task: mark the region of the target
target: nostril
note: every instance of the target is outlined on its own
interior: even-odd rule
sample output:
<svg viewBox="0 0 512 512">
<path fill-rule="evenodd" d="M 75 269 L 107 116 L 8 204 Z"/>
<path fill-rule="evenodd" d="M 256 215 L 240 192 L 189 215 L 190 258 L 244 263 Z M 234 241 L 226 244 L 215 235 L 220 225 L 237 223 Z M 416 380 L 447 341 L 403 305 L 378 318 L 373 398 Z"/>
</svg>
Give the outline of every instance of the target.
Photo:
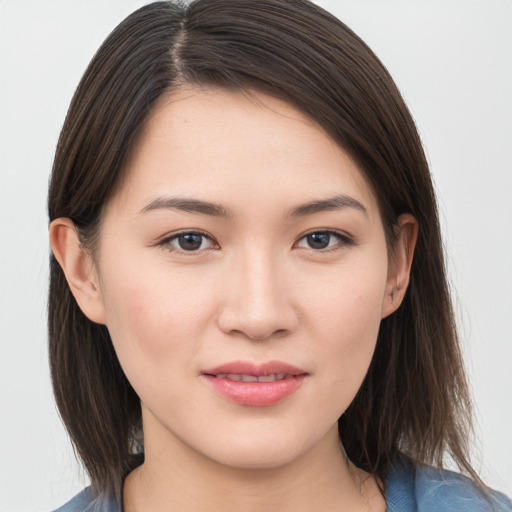
<svg viewBox="0 0 512 512">
<path fill-rule="evenodd" d="M 263 335 L 250 334 L 249 332 L 245 331 L 241 331 L 237 330 L 236 332 L 244 335 L 252 340 L 257 341 L 264 341 L 271 338 L 279 338 L 285 336 L 289 331 L 286 329 L 278 329 L 276 330 L 271 332 L 267 334 Z"/>
<path fill-rule="evenodd" d="M 224 333 L 233 336 L 240 336 L 246 339 L 261 342 L 269 339 L 280 338 L 286 336 L 297 328 L 299 315 L 288 298 L 283 297 L 279 300 L 269 301 L 255 301 L 254 297 L 242 299 L 238 296 L 232 296 L 220 306 L 216 320 L 217 327 Z"/>
</svg>

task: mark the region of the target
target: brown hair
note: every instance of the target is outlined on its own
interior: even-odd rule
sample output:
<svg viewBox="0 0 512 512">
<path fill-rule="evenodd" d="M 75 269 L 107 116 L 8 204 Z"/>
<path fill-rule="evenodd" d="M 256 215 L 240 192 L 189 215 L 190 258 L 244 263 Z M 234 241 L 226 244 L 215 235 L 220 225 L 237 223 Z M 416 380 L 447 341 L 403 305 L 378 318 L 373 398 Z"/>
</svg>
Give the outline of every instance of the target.
<svg viewBox="0 0 512 512">
<path fill-rule="evenodd" d="M 375 354 L 359 393 L 339 421 L 340 436 L 350 460 L 363 469 L 384 479 L 397 454 L 406 453 L 414 462 L 441 465 L 448 453 L 462 469 L 478 480 L 468 461 L 467 436 L 470 424 L 470 405 L 446 279 L 436 204 L 429 170 L 414 122 L 389 73 L 365 43 L 338 19 L 306 0 L 197 0 L 187 5 L 160 1 L 144 7 L 127 17 L 108 37 L 90 63 L 74 95 L 58 142 L 49 192 L 49 218 L 68 217 L 76 224 L 85 247 L 93 246 L 103 208 L 119 182 L 127 155 L 157 99 L 182 84 L 213 86 L 247 91 L 258 89 L 286 99 L 319 123 L 355 161 L 376 194 L 390 248 L 393 241 L 393 227 L 399 214 L 410 213 L 419 221 L 419 234 L 408 291 L 399 310 L 382 321 Z M 141 460 L 133 457 L 141 415 L 139 399 L 120 368 L 106 327 L 88 321 L 74 300 L 60 266 L 52 255 L 49 300 L 49 349 L 54 390 L 60 413 L 97 493 L 119 491 L 123 477 Z"/>
</svg>

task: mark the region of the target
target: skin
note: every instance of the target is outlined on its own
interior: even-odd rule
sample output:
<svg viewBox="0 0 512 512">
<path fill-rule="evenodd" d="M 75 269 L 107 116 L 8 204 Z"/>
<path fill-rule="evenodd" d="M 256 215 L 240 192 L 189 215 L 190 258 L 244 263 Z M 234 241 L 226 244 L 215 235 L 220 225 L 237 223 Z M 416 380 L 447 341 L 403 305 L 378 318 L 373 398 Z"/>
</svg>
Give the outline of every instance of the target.
<svg viewBox="0 0 512 512">
<path fill-rule="evenodd" d="M 272 505 L 281 511 L 386 510 L 374 479 L 347 462 L 338 438 L 337 421 L 354 398 L 370 364 L 381 319 L 397 310 L 406 290 L 418 226 L 410 215 L 400 216 L 396 230 L 399 245 L 390 260 L 376 198 L 353 162 L 316 123 L 287 103 L 258 92 L 252 100 L 237 92 L 188 88 L 161 99 L 132 151 L 123 181 L 104 209 L 98 247 L 92 255 L 81 247 L 70 219 L 57 219 L 50 227 L 50 241 L 80 307 L 91 320 L 107 325 L 124 371 L 142 401 L 146 462 L 126 478 L 124 490 L 125 511 L 262 510 Z M 276 359 L 296 366 L 308 373 L 300 389 L 277 404 L 264 407 L 242 406 L 218 394 L 204 380 L 201 371 L 238 359 L 258 363 Z M 165 198 L 179 196 L 220 204 L 233 215 L 227 218 L 165 207 Z M 293 217 L 286 213 L 304 203 L 343 195 L 360 204 Z M 194 250 L 184 251 L 176 232 L 203 232 Z M 311 246 L 310 233 L 338 232 L 323 237 L 326 247 Z"/>
</svg>

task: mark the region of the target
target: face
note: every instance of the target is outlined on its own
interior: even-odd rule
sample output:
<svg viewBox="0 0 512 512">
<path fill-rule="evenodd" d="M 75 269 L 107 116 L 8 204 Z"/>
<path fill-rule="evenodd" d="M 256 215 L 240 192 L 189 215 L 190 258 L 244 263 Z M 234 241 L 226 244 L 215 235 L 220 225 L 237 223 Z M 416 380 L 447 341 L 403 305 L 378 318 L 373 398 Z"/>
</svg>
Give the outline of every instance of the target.
<svg viewBox="0 0 512 512">
<path fill-rule="evenodd" d="M 106 323 L 121 364 L 142 403 L 146 442 L 179 444 L 212 460 L 236 467 L 269 467 L 289 462 L 335 436 L 338 419 L 353 399 L 367 371 L 374 349 L 381 318 L 391 311 L 387 296 L 390 279 L 386 242 L 376 200 L 354 163 L 313 121 L 287 103 L 257 92 L 253 101 L 234 91 L 187 89 L 160 101 L 131 155 L 125 179 L 104 210 L 95 265 L 101 297 L 102 322 Z"/>
</svg>

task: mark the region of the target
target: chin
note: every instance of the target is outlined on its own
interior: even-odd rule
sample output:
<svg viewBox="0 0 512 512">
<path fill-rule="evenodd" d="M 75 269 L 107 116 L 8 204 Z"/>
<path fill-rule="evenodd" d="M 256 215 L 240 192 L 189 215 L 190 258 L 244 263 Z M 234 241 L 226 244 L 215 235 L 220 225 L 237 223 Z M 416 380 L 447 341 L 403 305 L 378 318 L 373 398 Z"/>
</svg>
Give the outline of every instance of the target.
<svg viewBox="0 0 512 512">
<path fill-rule="evenodd" d="M 220 441 L 218 437 L 216 442 L 208 445 L 203 453 L 213 461 L 234 469 L 249 470 L 263 470 L 276 469 L 287 465 L 304 457 L 313 447 L 319 443 L 318 435 L 306 436 L 296 435 L 302 433 L 296 431 L 294 435 L 288 432 L 285 437 L 282 432 L 267 432 L 265 436 L 258 432 L 253 432 L 248 435 L 233 435 Z"/>
<path fill-rule="evenodd" d="M 266 447 L 263 451 L 261 448 L 257 449 L 253 447 L 248 447 L 245 449 L 230 449 L 227 453 L 215 454 L 215 461 L 227 467 L 242 470 L 254 471 L 275 469 L 285 466 L 300 457 L 301 453 L 276 447 Z"/>
</svg>

